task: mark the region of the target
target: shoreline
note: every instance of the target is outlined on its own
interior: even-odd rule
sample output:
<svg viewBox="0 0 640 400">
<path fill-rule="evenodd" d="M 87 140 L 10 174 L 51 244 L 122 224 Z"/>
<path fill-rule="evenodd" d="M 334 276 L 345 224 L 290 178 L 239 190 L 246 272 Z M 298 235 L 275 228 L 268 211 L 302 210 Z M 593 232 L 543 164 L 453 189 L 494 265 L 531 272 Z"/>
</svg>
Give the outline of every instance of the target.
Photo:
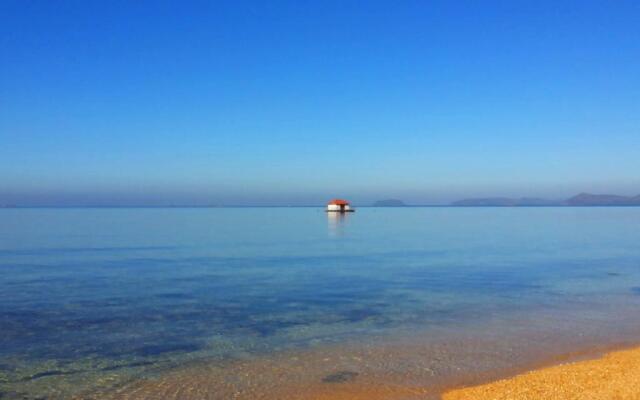
<svg viewBox="0 0 640 400">
<path fill-rule="evenodd" d="M 640 322 L 629 318 L 622 324 L 619 318 L 635 307 L 629 303 L 630 310 L 617 308 L 622 314 L 601 313 L 597 324 L 593 318 L 568 320 L 565 312 L 551 312 L 544 310 L 534 316 L 501 315 L 476 323 L 418 330 L 412 328 L 359 341 L 354 338 L 342 343 L 326 343 L 265 353 L 239 352 L 236 357 L 170 358 L 147 366 L 117 369 L 96 375 L 91 369 L 77 373 L 51 374 L 31 381 L 22 380 L 4 389 L 7 399 L 21 398 L 18 393 L 27 393 L 52 399 L 137 400 L 152 398 L 191 400 L 255 399 L 306 400 L 437 400 L 444 393 L 465 387 L 481 386 L 549 367 L 599 358 L 608 353 L 628 349 L 640 348 Z M 74 366 L 71 370 L 82 370 Z M 604 333 L 599 327 L 606 327 Z"/>
<path fill-rule="evenodd" d="M 74 399 L 135 400 L 154 398 L 189 400 L 257 399 L 306 400 L 439 400 L 443 394 L 456 389 L 484 385 L 549 367 L 595 359 L 611 352 L 640 347 L 640 323 L 632 318 L 621 320 L 621 315 L 631 315 L 636 305 L 628 304 L 613 315 L 607 308 L 578 317 L 570 310 L 542 310 L 525 315 L 494 315 L 479 324 L 444 326 L 420 331 L 413 328 L 366 340 L 329 344 L 258 354 L 244 353 L 228 360 L 202 358 L 156 374 L 142 374 L 124 384 L 105 390 L 85 392 Z"/>
<path fill-rule="evenodd" d="M 441 400 L 521 399 L 523 400 L 552 399 L 640 399 L 640 347 L 636 345 L 608 351 L 597 356 L 593 354 L 585 359 L 584 354 L 581 358 L 531 370 L 508 377 L 477 385 L 469 385 L 449 389 L 441 392 Z"/>
<path fill-rule="evenodd" d="M 616 305 L 614 314 L 610 307 L 593 308 L 587 313 L 577 313 L 572 309 L 540 309 L 525 315 L 509 313 L 488 315 L 480 322 L 475 320 L 422 328 L 408 327 L 371 336 L 344 338 L 339 342 L 311 342 L 290 348 L 273 349 L 265 352 L 239 349 L 225 356 L 188 353 L 184 355 L 176 354 L 154 360 L 131 359 L 131 368 L 96 369 L 91 365 L 68 365 L 63 369 L 52 366 L 36 371 L 44 376 L 31 380 L 15 379 L 4 389 L 7 399 L 19 399 L 21 393 L 52 399 L 139 400 L 153 398 L 189 400 L 263 399 L 296 400 L 438 400 L 443 393 L 459 388 L 483 385 L 547 367 L 597 358 L 612 351 L 640 347 L 640 322 L 634 316 L 638 305 L 631 301 L 624 305 Z"/>
<path fill-rule="evenodd" d="M 640 366 L 640 342 L 621 342 L 616 344 L 592 345 L 579 350 L 552 355 L 528 362 L 489 370 L 467 371 L 440 376 L 435 375 L 425 380 L 416 370 L 380 375 L 357 366 L 362 361 L 356 353 L 342 354 L 338 351 L 312 355 L 306 359 L 300 358 L 300 354 L 287 354 L 274 359 L 265 359 L 248 363 L 241 362 L 228 365 L 202 365 L 171 372 L 161 377 L 138 380 L 107 394 L 78 397 L 85 399 L 140 399 L 151 398 L 218 399 L 229 398 L 246 399 L 319 400 L 431 400 L 537 399 L 541 396 L 524 397 L 514 389 L 527 393 L 528 387 L 522 379 L 534 379 L 534 390 L 541 390 L 535 378 L 542 373 L 546 382 L 557 374 L 561 375 L 576 368 L 580 369 L 586 363 L 607 364 L 610 356 L 629 351 Z M 386 349 L 390 357 L 401 359 L 409 348 L 397 353 L 392 349 Z M 317 365 L 324 363 L 328 366 L 337 362 L 340 366 L 317 370 Z M 245 380 L 245 387 L 237 387 L 237 379 Z M 553 389 L 557 390 L 562 381 L 559 377 Z M 640 367 L 634 376 L 640 383 Z M 550 399 L 562 399 L 575 397 L 554 397 L 545 395 Z M 574 384 L 580 378 L 572 374 Z M 595 397 L 590 399 L 607 399 L 612 397 Z M 575 398 L 585 398 L 577 393 Z"/>
</svg>

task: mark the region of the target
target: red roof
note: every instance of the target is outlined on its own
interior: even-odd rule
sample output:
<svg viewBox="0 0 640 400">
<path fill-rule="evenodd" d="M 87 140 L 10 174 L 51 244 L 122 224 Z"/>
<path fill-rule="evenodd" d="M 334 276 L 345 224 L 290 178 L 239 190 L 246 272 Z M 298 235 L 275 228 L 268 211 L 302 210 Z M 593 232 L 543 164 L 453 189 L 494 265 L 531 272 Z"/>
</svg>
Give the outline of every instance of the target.
<svg viewBox="0 0 640 400">
<path fill-rule="evenodd" d="M 328 202 L 329 205 L 349 205 L 349 203 L 347 200 L 339 199 L 333 199 Z"/>
</svg>

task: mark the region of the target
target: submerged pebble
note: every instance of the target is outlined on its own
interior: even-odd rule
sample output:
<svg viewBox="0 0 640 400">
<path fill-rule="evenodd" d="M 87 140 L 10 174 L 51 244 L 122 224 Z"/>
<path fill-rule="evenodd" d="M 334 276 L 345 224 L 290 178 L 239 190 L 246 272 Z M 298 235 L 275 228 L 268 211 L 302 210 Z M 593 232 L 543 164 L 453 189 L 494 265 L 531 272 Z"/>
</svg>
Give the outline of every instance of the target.
<svg viewBox="0 0 640 400">
<path fill-rule="evenodd" d="M 359 375 L 357 372 L 349 371 L 339 371 L 337 372 L 326 376 L 321 380 L 326 383 L 342 383 L 353 380 Z"/>
</svg>

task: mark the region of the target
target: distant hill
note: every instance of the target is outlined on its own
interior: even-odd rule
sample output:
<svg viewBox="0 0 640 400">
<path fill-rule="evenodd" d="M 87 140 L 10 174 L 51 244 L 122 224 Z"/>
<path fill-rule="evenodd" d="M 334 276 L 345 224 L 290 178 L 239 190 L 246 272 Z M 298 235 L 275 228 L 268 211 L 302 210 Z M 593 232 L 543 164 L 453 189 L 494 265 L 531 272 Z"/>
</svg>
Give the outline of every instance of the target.
<svg viewBox="0 0 640 400">
<path fill-rule="evenodd" d="M 601 195 L 585 193 L 582 193 L 567 200 L 565 204 L 572 206 L 640 206 L 640 195 L 634 197 L 614 195 Z"/>
<path fill-rule="evenodd" d="M 373 203 L 374 208 L 375 207 L 402 207 L 407 205 L 401 200 L 397 199 L 387 199 L 385 200 L 380 200 Z"/>
<path fill-rule="evenodd" d="M 563 205 L 563 202 L 536 198 L 506 198 L 498 197 L 496 198 L 477 198 L 460 200 L 452 203 L 453 206 L 486 206 L 507 207 L 530 206 L 550 206 Z"/>
<path fill-rule="evenodd" d="M 501 197 L 491 198 L 480 198 L 466 199 L 450 203 L 454 206 L 466 206 L 470 207 L 475 206 L 516 207 L 521 206 L 640 206 L 640 195 L 632 197 L 615 195 L 601 195 L 585 193 L 581 193 L 564 201 L 558 201 L 535 198 L 505 198 Z"/>
</svg>

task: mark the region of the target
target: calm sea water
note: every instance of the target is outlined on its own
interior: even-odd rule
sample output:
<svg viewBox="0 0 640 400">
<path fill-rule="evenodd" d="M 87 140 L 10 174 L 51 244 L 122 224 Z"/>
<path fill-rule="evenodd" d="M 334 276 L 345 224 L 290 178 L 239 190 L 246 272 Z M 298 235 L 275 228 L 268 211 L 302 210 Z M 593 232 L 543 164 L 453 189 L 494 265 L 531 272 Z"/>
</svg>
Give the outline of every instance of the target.
<svg viewBox="0 0 640 400">
<path fill-rule="evenodd" d="M 97 387 L 105 389 L 158 370 L 177 368 L 190 361 L 256 357 L 279 352 L 419 332 L 460 332 L 497 315 L 525 316 L 552 309 L 573 317 L 586 327 L 605 311 L 608 324 L 597 328 L 606 335 L 615 331 L 616 311 L 640 304 L 640 208 L 362 208 L 348 216 L 328 215 L 320 208 L 251 208 L 173 209 L 0 209 L 0 398 L 61 398 Z M 619 317 L 620 326 L 640 320 L 628 312 Z"/>
</svg>

